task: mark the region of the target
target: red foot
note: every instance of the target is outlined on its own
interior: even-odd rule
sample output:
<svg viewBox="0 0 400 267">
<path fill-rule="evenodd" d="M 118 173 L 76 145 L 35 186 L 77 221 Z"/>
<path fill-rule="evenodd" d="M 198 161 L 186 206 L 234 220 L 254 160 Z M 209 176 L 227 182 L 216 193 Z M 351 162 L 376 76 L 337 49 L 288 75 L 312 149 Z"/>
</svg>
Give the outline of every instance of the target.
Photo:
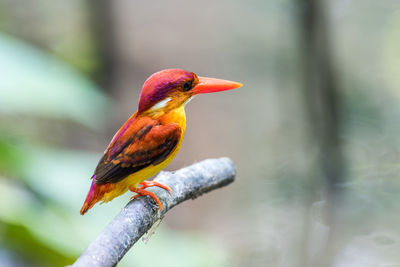
<svg viewBox="0 0 400 267">
<path fill-rule="evenodd" d="M 172 190 L 169 186 L 161 184 L 161 183 L 154 181 L 144 181 L 139 184 L 142 185 L 141 189 L 144 189 L 148 187 L 156 186 L 164 189 L 170 192 L 172 192 Z"/>
<path fill-rule="evenodd" d="M 144 196 L 148 195 L 149 196 L 155 200 L 159 206 L 159 210 L 162 210 L 162 205 L 160 201 L 156 195 L 152 192 L 147 191 L 140 188 L 137 188 L 129 187 L 129 190 L 137 194 L 138 195 L 136 195 L 130 198 L 133 199 L 140 196 Z"/>
<path fill-rule="evenodd" d="M 135 193 L 138 194 L 130 198 L 133 199 L 138 197 L 147 195 L 149 196 L 155 200 L 159 207 L 159 210 L 162 210 L 162 205 L 160 201 L 156 195 L 152 192 L 151 192 L 144 190 L 144 189 L 148 187 L 157 186 L 162 188 L 168 191 L 172 192 L 172 190 L 169 186 L 163 185 L 157 182 L 153 181 L 144 181 L 139 184 L 143 186 L 139 188 L 135 188 L 131 186 L 129 188 L 130 191 Z"/>
</svg>

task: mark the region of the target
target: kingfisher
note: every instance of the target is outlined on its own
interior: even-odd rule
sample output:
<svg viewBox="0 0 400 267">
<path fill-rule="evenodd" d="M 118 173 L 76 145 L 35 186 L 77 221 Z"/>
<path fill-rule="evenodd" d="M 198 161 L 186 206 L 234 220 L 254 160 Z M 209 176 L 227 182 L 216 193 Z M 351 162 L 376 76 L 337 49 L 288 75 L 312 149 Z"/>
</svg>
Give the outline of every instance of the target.
<svg viewBox="0 0 400 267">
<path fill-rule="evenodd" d="M 144 82 L 139 99 L 138 109 L 122 126 L 116 133 L 104 152 L 95 169 L 89 191 L 80 212 L 82 216 L 98 202 L 107 202 L 128 191 L 136 193 L 132 198 L 140 196 L 149 196 L 155 200 L 160 210 L 162 210 L 162 205 L 155 193 L 145 190 L 149 187 L 156 186 L 172 192 L 170 187 L 154 181 L 145 181 L 156 174 L 170 163 L 177 154 L 181 146 L 186 127 L 185 105 L 197 94 L 209 93 L 234 89 L 241 87 L 241 83 L 225 80 L 198 76 L 192 72 L 181 69 L 166 69 L 153 74 Z"/>
</svg>

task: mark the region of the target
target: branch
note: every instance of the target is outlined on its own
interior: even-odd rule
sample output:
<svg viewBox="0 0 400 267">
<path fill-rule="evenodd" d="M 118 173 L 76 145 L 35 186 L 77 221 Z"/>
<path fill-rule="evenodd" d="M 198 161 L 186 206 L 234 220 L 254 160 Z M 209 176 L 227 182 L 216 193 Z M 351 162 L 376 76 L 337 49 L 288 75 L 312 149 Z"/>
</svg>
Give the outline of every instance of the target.
<svg viewBox="0 0 400 267">
<path fill-rule="evenodd" d="M 155 193 L 160 200 L 163 206 L 163 210 L 159 212 L 158 207 L 152 199 L 148 197 L 139 197 L 129 202 L 126 206 L 109 224 L 81 255 L 72 266 L 89 266 L 104 267 L 115 266 L 138 239 L 150 229 L 154 223 L 161 219 L 167 211 L 182 202 L 189 199 L 194 199 L 199 196 L 210 191 L 224 186 L 234 181 L 236 171 L 233 162 L 228 158 L 222 158 L 218 159 L 208 159 L 184 168 L 174 172 L 160 172 L 155 180 L 171 187 L 173 194 L 171 195 L 166 190 L 156 187 L 145 189 Z"/>
</svg>

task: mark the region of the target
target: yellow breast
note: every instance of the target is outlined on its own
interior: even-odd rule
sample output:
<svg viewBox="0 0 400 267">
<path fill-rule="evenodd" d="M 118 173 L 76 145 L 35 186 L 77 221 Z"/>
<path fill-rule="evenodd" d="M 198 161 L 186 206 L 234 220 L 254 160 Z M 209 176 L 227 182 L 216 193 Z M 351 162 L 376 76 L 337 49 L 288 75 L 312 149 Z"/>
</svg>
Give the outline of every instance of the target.
<svg viewBox="0 0 400 267">
<path fill-rule="evenodd" d="M 180 139 L 174 149 L 166 159 L 157 165 L 151 165 L 139 171 L 132 174 L 120 181 L 115 184 L 113 190 L 105 194 L 101 202 L 106 202 L 110 201 L 114 198 L 124 193 L 128 190 L 129 186 L 138 187 L 139 183 L 151 177 L 156 174 L 163 169 L 174 159 L 178 152 L 181 146 L 185 132 L 186 126 L 186 117 L 184 108 L 184 104 L 182 106 L 172 110 L 164 114 L 159 118 L 161 123 L 165 125 L 165 124 L 176 123 L 180 126 L 182 131 Z"/>
</svg>

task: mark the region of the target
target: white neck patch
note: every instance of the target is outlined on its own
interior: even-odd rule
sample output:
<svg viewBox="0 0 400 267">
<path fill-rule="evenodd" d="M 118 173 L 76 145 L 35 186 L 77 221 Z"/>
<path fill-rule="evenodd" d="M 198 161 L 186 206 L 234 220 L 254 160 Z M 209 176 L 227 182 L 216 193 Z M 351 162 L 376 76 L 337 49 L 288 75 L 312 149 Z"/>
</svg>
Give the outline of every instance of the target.
<svg viewBox="0 0 400 267">
<path fill-rule="evenodd" d="M 172 99 L 170 98 L 169 97 L 157 103 L 151 107 L 151 110 L 155 110 L 160 109 L 166 107 L 167 103 Z"/>
<path fill-rule="evenodd" d="M 192 100 L 194 96 L 190 96 L 192 97 L 188 98 L 184 104 L 186 105 L 188 103 Z"/>
</svg>

